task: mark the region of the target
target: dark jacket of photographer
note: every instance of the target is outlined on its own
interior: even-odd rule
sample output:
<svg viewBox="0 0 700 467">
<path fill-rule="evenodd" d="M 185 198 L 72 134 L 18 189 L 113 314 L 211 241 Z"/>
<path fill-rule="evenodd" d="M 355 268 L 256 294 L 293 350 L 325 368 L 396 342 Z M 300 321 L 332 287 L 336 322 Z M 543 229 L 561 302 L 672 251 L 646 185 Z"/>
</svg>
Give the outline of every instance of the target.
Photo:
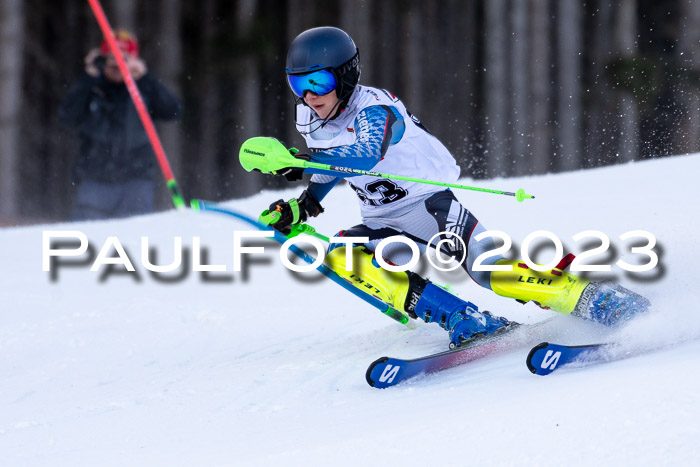
<svg viewBox="0 0 700 467">
<path fill-rule="evenodd" d="M 87 179 L 107 183 L 120 183 L 135 179 L 144 180 L 153 180 L 156 159 L 146 133 L 125 85 L 108 81 L 102 76 L 94 77 L 84 73 L 64 98 L 59 110 L 59 118 L 78 129 L 80 152 L 73 174 L 76 183 Z M 180 117 L 182 110 L 180 101 L 164 86 L 148 73 L 136 82 L 145 105 L 154 120 L 172 120 Z"/>
</svg>

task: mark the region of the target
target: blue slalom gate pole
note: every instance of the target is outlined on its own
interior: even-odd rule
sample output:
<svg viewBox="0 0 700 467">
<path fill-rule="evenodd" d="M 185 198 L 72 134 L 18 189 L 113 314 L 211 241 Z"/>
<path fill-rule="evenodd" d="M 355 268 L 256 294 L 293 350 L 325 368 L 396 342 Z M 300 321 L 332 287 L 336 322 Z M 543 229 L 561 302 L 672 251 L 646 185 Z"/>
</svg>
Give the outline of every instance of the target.
<svg viewBox="0 0 700 467">
<path fill-rule="evenodd" d="M 371 295 L 357 288 L 341 277 L 325 264 L 321 263 L 316 269 L 328 278 L 345 289 L 380 311 L 387 316 L 402 324 L 407 324 L 410 318 L 404 313 L 387 304 Z M 215 203 L 196 199 L 191 201 L 191 206 L 193 210 L 214 212 L 230 216 L 240 220 L 262 231 L 272 230 L 274 239 L 281 244 L 284 244 L 289 238 L 281 233 L 251 218 L 244 214 L 222 207 Z M 295 245 L 291 245 L 289 249 L 296 255 L 308 264 L 312 264 L 317 260 Z"/>
</svg>

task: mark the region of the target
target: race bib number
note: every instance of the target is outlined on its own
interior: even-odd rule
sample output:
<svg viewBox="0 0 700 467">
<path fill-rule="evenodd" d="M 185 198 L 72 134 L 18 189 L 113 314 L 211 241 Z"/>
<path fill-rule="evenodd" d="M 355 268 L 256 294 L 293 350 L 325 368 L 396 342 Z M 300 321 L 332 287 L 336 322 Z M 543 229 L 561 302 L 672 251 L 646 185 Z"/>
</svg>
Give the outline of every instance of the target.
<svg viewBox="0 0 700 467">
<path fill-rule="evenodd" d="M 389 204 L 399 200 L 407 196 L 408 192 L 391 181 L 386 179 L 381 179 L 367 184 L 363 190 L 350 182 L 350 185 L 360 199 L 365 205 L 372 206 L 381 206 Z"/>
</svg>

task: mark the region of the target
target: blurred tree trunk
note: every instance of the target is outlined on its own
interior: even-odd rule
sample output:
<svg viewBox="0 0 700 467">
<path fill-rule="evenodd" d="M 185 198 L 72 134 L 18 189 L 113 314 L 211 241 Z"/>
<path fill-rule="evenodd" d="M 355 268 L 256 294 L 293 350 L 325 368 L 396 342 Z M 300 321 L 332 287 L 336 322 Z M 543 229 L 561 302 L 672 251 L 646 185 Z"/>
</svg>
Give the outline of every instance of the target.
<svg viewBox="0 0 700 467">
<path fill-rule="evenodd" d="M 551 48 L 549 38 L 550 27 L 549 22 L 549 0 L 531 0 L 531 23 L 532 53 L 530 63 L 530 69 L 532 97 L 531 105 L 532 133 L 532 148 L 529 166 L 532 172 L 537 174 L 546 173 L 550 167 L 550 159 L 552 151 L 551 142 L 551 133 L 549 124 L 550 116 L 549 108 L 550 104 L 550 71 L 552 62 L 551 57 Z"/>
<path fill-rule="evenodd" d="M 23 0 L 3 0 L 0 4 L 0 58 L 0 211 L 0 219 L 5 219 L 11 221 L 17 216 L 20 186 L 19 160 L 20 152 L 19 127 L 20 123 L 20 108 L 22 100 L 22 58 L 24 22 Z"/>
<path fill-rule="evenodd" d="M 225 111 L 229 116 L 228 120 L 234 123 L 233 128 L 228 129 L 232 136 L 232 147 L 225 149 L 229 154 L 227 158 L 231 161 L 230 171 L 235 182 L 235 194 L 238 196 L 254 194 L 264 183 L 264 176 L 257 173 L 248 173 L 243 169 L 238 161 L 238 150 L 243 141 L 251 137 L 261 135 L 261 126 L 263 107 L 260 97 L 262 83 L 258 57 L 254 50 L 239 50 L 237 63 L 231 64 L 236 70 L 232 85 L 236 91 L 231 103 Z M 234 11 L 236 16 L 234 21 L 237 38 L 251 38 L 255 24 L 255 20 L 258 7 L 258 0 L 239 0 Z M 293 121 L 293 114 L 291 119 L 281 125 L 277 133 L 270 135 L 284 140 L 288 130 L 285 126 L 292 126 Z"/>
<path fill-rule="evenodd" d="M 369 22 L 368 24 L 370 10 L 367 6 L 365 0 L 340 0 L 340 28 L 346 31 L 352 37 L 362 54 L 362 59 L 369 59 L 368 52 L 371 56 L 369 49 L 371 42 L 371 30 Z M 293 39 L 300 31 L 294 30 L 292 36 Z"/>
<path fill-rule="evenodd" d="M 463 169 L 462 176 L 472 175 L 471 156 L 473 151 L 472 146 L 475 142 L 477 122 L 480 117 L 476 109 L 476 97 L 479 93 L 476 84 L 476 79 L 479 67 L 477 62 L 475 40 L 477 33 L 476 1 L 451 0 L 449 10 L 444 12 L 447 32 L 446 44 L 441 45 L 446 58 L 446 66 L 451 83 L 449 87 L 449 92 L 444 92 L 446 108 L 452 110 L 447 114 L 450 132 L 444 140 Z"/>
<path fill-rule="evenodd" d="M 112 13 L 112 17 L 108 17 L 111 27 L 115 29 L 120 28 L 125 28 L 134 33 L 138 38 L 140 35 L 137 29 L 137 17 L 136 12 L 137 0 L 113 0 L 111 9 Z M 109 15 L 109 10 L 105 13 Z"/>
<path fill-rule="evenodd" d="M 423 44 L 425 35 L 420 23 L 424 20 L 421 13 L 421 2 L 417 0 L 411 0 L 407 5 L 406 15 L 402 15 L 403 23 L 401 29 L 405 33 L 394 47 L 403 49 L 399 52 L 402 59 L 402 64 L 401 76 L 403 77 L 401 89 L 390 89 L 391 92 L 397 93 L 409 110 L 417 114 L 418 119 L 429 117 L 423 112 L 423 105 L 421 97 L 424 93 L 435 91 L 433 86 L 425 86 L 423 73 L 424 69 L 423 57 L 424 49 Z M 430 128 L 430 124 L 426 119 L 426 123 Z"/>
<path fill-rule="evenodd" d="M 373 62 L 373 53 L 372 46 L 374 38 L 370 20 L 371 9 L 367 4 L 369 0 L 341 0 L 340 21 L 340 27 L 347 32 L 353 39 L 356 45 L 360 49 L 361 67 L 361 74 L 360 83 L 368 85 L 373 82 L 373 77 L 371 66 L 365 66 Z M 300 32 L 300 30 L 294 30 L 294 36 Z"/>
<path fill-rule="evenodd" d="M 583 114 L 581 96 L 581 54 L 583 45 L 582 41 L 581 6 L 579 0 L 559 0 L 558 5 L 557 25 L 558 67 L 558 97 L 557 101 L 558 139 L 557 161 L 559 170 L 574 170 L 580 167 L 581 159 L 581 127 Z"/>
<path fill-rule="evenodd" d="M 160 0 L 158 7 L 158 27 L 156 33 L 156 40 L 150 42 L 149 49 L 144 52 L 150 63 L 148 67 L 153 69 L 153 73 L 171 90 L 179 97 L 183 96 L 179 85 L 180 77 L 184 70 L 182 58 L 183 48 L 180 34 L 181 0 Z M 181 124 L 171 122 L 166 124 L 158 125 L 158 130 L 163 146 L 176 179 L 180 185 L 183 178 L 178 175 L 182 173 L 182 143 L 181 139 L 182 131 Z M 172 207 L 172 202 L 165 185 L 164 179 L 159 170 L 157 177 L 162 188 L 157 191 L 161 194 L 159 204 L 168 208 Z M 186 198 L 195 197 L 195 193 L 183 193 Z"/>
<path fill-rule="evenodd" d="M 590 27 L 589 64 L 586 71 L 590 90 L 587 109 L 586 132 L 586 143 L 584 149 L 586 157 L 586 166 L 591 167 L 599 166 L 611 161 L 617 151 L 617 141 L 619 137 L 617 130 L 615 95 L 611 86 L 609 77 L 606 73 L 611 61 L 611 50 L 613 50 L 613 16 L 614 8 L 608 1 L 598 0 L 595 11 L 591 18 Z"/>
<path fill-rule="evenodd" d="M 677 136 L 677 146 L 685 153 L 700 152 L 700 0 L 689 0 L 680 3 L 680 9 L 679 14 L 680 18 L 679 27 L 680 32 L 678 40 L 677 59 L 682 71 L 683 82 L 676 88 L 677 102 L 684 103 L 684 113 Z"/>
<path fill-rule="evenodd" d="M 374 51 L 374 59 L 370 66 L 373 71 L 370 81 L 365 83 L 375 87 L 391 89 L 401 97 L 405 91 L 405 82 L 402 78 L 402 71 L 400 67 L 400 58 L 407 52 L 405 38 L 397 39 L 400 35 L 401 15 L 395 15 L 396 2 L 388 0 L 374 3 L 375 14 L 371 16 L 372 25 L 374 29 L 373 40 L 369 45 Z M 421 39 L 425 39 L 425 30 L 422 28 L 416 31 L 411 31 L 411 34 L 417 34 Z M 412 103 L 413 109 L 421 103 Z"/>
<path fill-rule="evenodd" d="M 503 175 L 510 152 L 508 118 L 510 111 L 507 63 L 508 65 L 508 13 L 506 0 L 488 0 L 485 5 L 485 29 L 484 33 L 485 47 L 485 82 L 484 86 L 485 102 L 485 118 L 486 150 L 485 155 L 488 177 L 494 177 Z"/>
<path fill-rule="evenodd" d="M 306 0 L 288 0 L 285 15 L 287 34 L 287 42 L 291 43 L 294 38 L 304 30 L 304 15 L 298 13 L 303 10 Z"/>
<path fill-rule="evenodd" d="M 463 63 L 458 72 L 462 91 L 462 97 L 459 103 L 462 116 L 460 120 L 464 127 L 464 137 L 459 140 L 464 143 L 465 159 L 457 159 L 463 167 L 468 167 L 473 170 L 472 161 L 478 161 L 477 148 L 481 143 L 481 118 L 479 104 L 481 91 L 479 81 L 482 75 L 482 70 L 478 48 L 480 34 L 479 29 L 481 22 L 478 2 L 473 1 L 463 3 L 463 9 L 460 14 L 463 21 L 455 32 L 461 39 L 457 44 L 465 44 L 461 56 Z"/>
<path fill-rule="evenodd" d="M 512 126 L 512 144 L 510 162 L 505 168 L 505 175 L 514 175 L 530 164 L 524 164 L 530 159 L 531 145 L 531 126 L 532 114 L 530 109 L 531 97 L 531 82 L 527 63 L 531 60 L 528 29 L 528 1 L 515 1 L 511 7 L 511 25 L 512 30 L 511 39 L 511 66 L 512 112 L 511 116 Z"/>
<path fill-rule="evenodd" d="M 618 96 L 618 105 L 620 117 L 620 139 L 618 149 L 618 162 L 627 162 L 637 158 L 639 151 L 639 129 L 640 113 L 633 89 L 628 89 L 621 87 Z M 615 45 L 620 57 L 624 62 L 629 64 L 630 73 L 632 73 L 632 64 L 637 54 L 636 0 L 620 0 L 620 6 L 615 27 Z"/>
<path fill-rule="evenodd" d="M 215 40 L 218 33 L 218 22 L 212 21 L 216 16 L 216 0 L 200 0 L 200 6 L 199 31 L 201 35 L 199 54 L 201 58 L 197 69 L 191 71 L 199 75 L 199 86 L 195 91 L 199 99 L 199 111 L 197 117 L 199 125 L 199 145 L 194 149 L 196 156 L 191 160 L 196 179 L 193 184 L 193 189 L 205 199 L 217 199 L 218 178 L 217 161 L 217 142 L 219 134 L 218 115 L 217 111 L 219 99 L 219 93 L 217 75 L 218 69 L 215 48 Z"/>
<path fill-rule="evenodd" d="M 419 17 L 421 28 L 421 55 L 419 59 L 420 65 L 419 70 L 409 70 L 399 78 L 404 81 L 412 80 L 418 72 L 419 91 L 409 105 L 415 109 L 416 116 L 423 121 L 427 128 L 436 134 L 440 140 L 447 142 L 453 138 L 454 116 L 449 110 L 451 102 L 454 98 L 452 94 L 454 90 L 454 75 L 458 64 L 454 59 L 454 53 L 449 46 L 448 23 L 455 20 L 450 18 L 450 13 L 455 11 L 449 0 L 443 0 L 438 8 L 432 7 L 427 2 L 420 2 L 420 8 L 416 8 Z"/>
</svg>

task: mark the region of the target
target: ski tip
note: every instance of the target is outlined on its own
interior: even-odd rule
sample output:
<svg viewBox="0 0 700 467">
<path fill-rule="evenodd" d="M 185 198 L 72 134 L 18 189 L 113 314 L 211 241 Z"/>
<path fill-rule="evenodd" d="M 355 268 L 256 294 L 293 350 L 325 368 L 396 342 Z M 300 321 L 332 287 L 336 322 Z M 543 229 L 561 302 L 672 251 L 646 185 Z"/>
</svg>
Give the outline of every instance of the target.
<svg viewBox="0 0 700 467">
<path fill-rule="evenodd" d="M 540 350 L 546 348 L 550 344 L 547 342 L 542 342 L 532 348 L 528 354 L 526 361 L 527 366 L 530 372 L 534 374 L 538 374 L 537 368 L 533 365 L 532 361 L 535 354 Z"/>
<path fill-rule="evenodd" d="M 366 372 L 366 380 L 368 384 L 372 387 L 375 387 L 376 383 L 372 378 L 371 374 L 375 367 L 388 361 L 389 359 L 390 358 L 385 356 L 378 359 L 371 363 L 368 368 Z"/>
</svg>

